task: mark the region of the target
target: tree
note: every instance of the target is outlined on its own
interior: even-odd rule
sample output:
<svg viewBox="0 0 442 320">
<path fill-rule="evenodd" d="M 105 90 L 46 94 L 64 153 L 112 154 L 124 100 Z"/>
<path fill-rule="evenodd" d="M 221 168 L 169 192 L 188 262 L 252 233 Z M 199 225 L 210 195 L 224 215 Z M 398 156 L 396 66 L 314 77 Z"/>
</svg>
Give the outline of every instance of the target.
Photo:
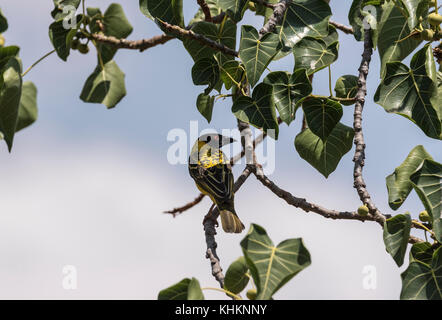
<svg viewBox="0 0 442 320">
<path fill-rule="evenodd" d="M 200 8 L 191 21 L 184 23 L 182 0 L 140 0 L 140 10 L 146 17 L 155 21 L 162 33 L 150 39 L 127 40 L 133 29 L 120 4 L 112 4 L 105 11 L 99 8 L 87 8 L 84 0 L 54 0 L 53 20 L 48 33 L 55 48 L 23 72 L 17 46 L 5 46 L 5 39 L 0 35 L 0 132 L 8 148 L 12 150 L 15 133 L 32 124 L 37 119 L 36 86 L 23 80 L 27 73 L 42 60 L 54 53 L 66 62 L 72 49 L 88 55 L 90 43 L 97 49 L 97 66 L 84 85 L 80 98 L 87 103 L 100 103 L 109 108 L 115 107 L 126 95 L 124 74 L 113 58 L 119 49 L 146 50 L 174 39 L 181 41 L 195 63 L 192 69 L 192 79 L 195 85 L 208 85 L 195 102 L 202 116 L 210 122 L 216 97 L 232 97 L 232 114 L 237 118 L 242 138 L 243 151 L 231 159 L 232 166 L 245 156 L 246 166 L 234 185 L 235 190 L 241 188 L 250 176 L 255 176 L 261 183 L 289 205 L 329 218 L 375 222 L 382 227 L 386 249 L 399 267 L 403 265 L 407 247 L 411 244 L 409 266 L 402 274 L 403 285 L 400 297 L 404 299 L 442 299 L 442 275 L 441 248 L 442 236 L 441 207 L 442 190 L 441 183 L 442 167 L 421 145 L 413 148 L 405 160 L 386 179 L 390 210 L 397 211 L 414 189 L 425 208 L 416 220 L 408 213 L 391 214 L 380 211 L 372 200 L 364 180 L 365 148 L 362 117 L 366 96 L 367 75 L 374 50 L 378 50 L 381 63 L 380 80 L 373 100 L 388 112 L 401 115 L 416 125 L 431 139 L 441 140 L 442 94 L 441 44 L 437 44 L 442 36 L 437 1 L 421 0 L 354 0 L 348 15 L 351 27 L 335 22 L 327 0 L 196 0 Z M 244 255 L 231 264 L 224 276 L 216 250 L 215 229 L 219 209 L 211 207 L 204 223 L 207 246 L 206 256 L 210 260 L 212 273 L 220 286 L 220 290 L 236 300 L 251 280 L 255 288 L 246 293 L 248 299 L 271 299 L 275 292 L 311 263 L 309 252 L 300 238 L 286 240 L 275 246 L 263 227 L 253 224 L 240 244 Z M 311 201 L 292 195 L 267 177 L 255 154 L 255 147 L 266 138 L 278 140 L 279 125 L 291 125 L 299 108 L 302 112 L 302 127 L 294 142 L 295 148 L 301 157 L 327 178 L 335 170 L 342 156 L 351 151 L 354 142 L 354 185 L 362 205 L 356 211 L 342 211 L 325 208 Z M 343 75 L 336 82 L 333 93 L 330 77 L 329 92 L 324 95 L 312 94 L 312 79 L 317 71 L 328 68 L 339 58 L 339 31 L 364 43 L 364 49 L 357 75 Z M 158 293 L 158 299 L 203 299 L 204 295 L 197 279 L 186 279 Z M 264 71 L 271 62 L 292 54 L 295 60 L 295 68 L 291 74 L 285 70 L 271 72 L 262 79 Z M 240 24 L 244 13 L 249 10 L 264 18 L 264 25 L 258 30 L 253 26 Z M 350 127 L 340 122 L 344 111 L 343 106 L 354 106 L 354 124 Z M 167 212 L 175 216 L 198 204 L 205 197 L 201 193 L 192 202 Z M 425 230 L 425 241 L 409 234 L 412 228 Z M 0 34 L 8 29 L 7 19 L 0 13 Z M 251 125 L 263 131 L 260 137 L 252 140 Z M 413 56 L 409 65 L 401 63 L 407 56 Z M 437 72 L 435 57 L 440 67 Z"/>
</svg>

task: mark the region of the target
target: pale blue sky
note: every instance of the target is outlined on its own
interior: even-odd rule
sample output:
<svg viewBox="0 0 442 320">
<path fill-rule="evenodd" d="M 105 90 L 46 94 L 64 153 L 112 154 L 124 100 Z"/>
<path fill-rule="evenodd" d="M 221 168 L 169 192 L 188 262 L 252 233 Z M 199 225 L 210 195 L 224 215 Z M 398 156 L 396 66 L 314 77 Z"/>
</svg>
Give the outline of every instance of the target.
<svg viewBox="0 0 442 320">
<path fill-rule="evenodd" d="M 74 51 L 66 64 L 53 54 L 29 73 L 24 80 L 32 80 L 38 87 L 39 119 L 33 126 L 16 135 L 12 155 L 4 145 L 0 149 L 1 201 L 8 210 L 1 210 L 0 227 L 0 255 L 11 265 L 0 265 L 0 297 L 48 297 L 71 298 L 85 297 L 154 298 L 158 290 L 186 276 L 197 276 L 206 285 L 215 286 L 205 259 L 201 220 L 208 207 L 208 201 L 174 221 L 160 212 L 193 199 L 198 194 L 184 165 L 171 166 L 165 161 L 168 147 L 167 134 L 173 128 L 189 129 L 189 120 L 199 120 L 199 128 L 234 128 L 236 121 L 230 110 L 230 99 L 215 104 L 212 124 L 208 124 L 195 107 L 196 96 L 205 88 L 194 86 L 191 79 L 192 60 L 177 39 L 142 53 L 121 49 L 115 59 L 126 75 L 127 96 L 112 111 L 95 104 L 85 104 L 78 98 L 85 80 L 95 67 L 96 59 L 94 52 L 85 57 Z M 329 221 L 286 205 L 251 178 L 236 198 L 237 210 L 248 228 L 251 222 L 262 224 L 276 242 L 291 237 L 303 237 L 312 255 L 313 265 L 299 275 L 279 295 L 283 298 L 397 298 L 400 290 L 399 270 L 383 248 L 381 228 L 372 223 Z M 413 147 L 421 143 L 438 162 L 442 157 L 440 142 L 426 137 L 418 127 L 403 117 L 387 113 L 373 102 L 373 95 L 379 82 L 379 57 L 375 51 L 368 81 L 368 96 L 363 118 L 367 152 L 365 179 L 375 202 L 381 210 L 389 213 L 385 179 L 404 159 Z M 337 170 L 326 179 L 299 157 L 294 147 L 294 139 L 301 126 L 299 118 L 289 126 L 281 125 L 280 137 L 276 145 L 276 172 L 270 177 L 295 195 L 334 209 L 353 210 L 359 206 L 358 196 L 352 186 L 353 150 L 343 158 Z M 20 45 L 24 69 L 52 48 L 46 32 L 51 21 L 52 0 L 2 0 L 1 7 L 11 26 L 5 34 L 7 43 Z M 340 75 L 357 73 L 363 44 L 340 32 L 340 59 L 332 66 L 333 84 Z M 122 5 L 135 30 L 130 39 L 146 38 L 160 33 L 156 25 L 141 14 L 137 1 L 122 1 Z M 89 282 L 74 294 L 61 290 L 57 281 L 62 264 L 80 264 Z M 225 268 L 240 254 L 238 243 L 243 236 L 226 235 L 219 231 L 220 254 Z M 378 265 L 378 289 L 374 291 L 363 290 L 360 283 L 362 267 L 368 264 Z M 346 24 L 350 1 L 331 1 L 335 20 Z M 327 72 L 322 70 L 314 76 L 314 93 L 327 95 L 328 91 Z M 424 208 L 413 193 L 398 212 L 410 211 L 414 217 Z M 294 69 L 293 57 L 289 56 L 268 66 L 273 71 Z M 196 9 L 196 0 L 184 2 L 186 22 L 190 20 Z M 341 121 L 351 127 L 354 106 L 347 106 Z M 263 20 L 247 12 L 244 22 L 259 28 Z M 91 249 L 91 240 L 103 254 L 102 258 L 81 254 Z M 87 6 L 100 6 L 103 12 L 111 1 L 87 0 Z M 175 254 L 182 258 L 180 271 L 173 267 Z M 90 241 L 78 241 L 76 229 Z M 45 252 L 33 256 L 34 246 Z M 167 276 L 155 276 L 154 272 L 170 272 Z M 45 281 L 54 281 L 50 286 Z"/>
</svg>

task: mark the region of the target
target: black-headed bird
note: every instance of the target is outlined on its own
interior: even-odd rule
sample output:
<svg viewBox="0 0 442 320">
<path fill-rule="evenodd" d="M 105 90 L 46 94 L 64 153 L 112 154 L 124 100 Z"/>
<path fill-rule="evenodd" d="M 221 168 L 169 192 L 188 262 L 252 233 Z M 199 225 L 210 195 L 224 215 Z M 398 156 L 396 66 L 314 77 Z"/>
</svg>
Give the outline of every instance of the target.
<svg viewBox="0 0 442 320">
<path fill-rule="evenodd" d="M 204 194 L 209 196 L 213 202 L 218 207 L 220 214 L 222 227 L 225 232 L 230 233 L 240 233 L 245 228 L 236 213 L 234 207 L 234 193 L 233 189 L 234 183 L 234 179 L 229 161 L 221 150 L 221 147 L 235 141 L 233 138 L 225 137 L 219 134 L 206 134 L 199 137 L 193 146 L 190 154 L 188 167 L 190 175 L 194 180 L 199 190 Z"/>
</svg>

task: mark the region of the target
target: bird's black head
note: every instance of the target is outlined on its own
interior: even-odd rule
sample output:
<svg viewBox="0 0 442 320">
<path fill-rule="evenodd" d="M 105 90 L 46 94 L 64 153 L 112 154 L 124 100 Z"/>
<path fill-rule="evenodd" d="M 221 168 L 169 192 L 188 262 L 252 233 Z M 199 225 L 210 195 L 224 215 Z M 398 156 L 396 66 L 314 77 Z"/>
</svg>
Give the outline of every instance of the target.
<svg viewBox="0 0 442 320">
<path fill-rule="evenodd" d="M 220 148 L 224 146 L 225 145 L 235 142 L 236 140 L 232 138 L 223 136 L 224 135 L 213 133 L 209 133 L 211 134 L 205 134 L 199 137 L 199 144 L 203 145 L 207 144 L 211 146 L 213 148 Z"/>
</svg>

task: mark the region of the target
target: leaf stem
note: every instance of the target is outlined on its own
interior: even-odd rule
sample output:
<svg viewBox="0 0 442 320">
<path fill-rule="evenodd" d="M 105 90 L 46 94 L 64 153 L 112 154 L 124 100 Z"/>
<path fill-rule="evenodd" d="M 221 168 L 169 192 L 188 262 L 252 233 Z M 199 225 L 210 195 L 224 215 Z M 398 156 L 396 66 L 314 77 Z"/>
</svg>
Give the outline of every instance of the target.
<svg viewBox="0 0 442 320">
<path fill-rule="evenodd" d="M 230 296 L 236 300 L 241 300 L 243 299 L 239 296 L 225 289 L 216 288 L 210 287 L 206 287 L 201 289 L 202 290 L 210 290 L 222 292 Z"/>
<path fill-rule="evenodd" d="M 56 51 L 55 49 L 51 51 L 46 54 L 35 62 L 24 72 L 23 72 L 21 76 L 23 77 L 39 63 L 47 57 L 49 56 Z"/>
</svg>

